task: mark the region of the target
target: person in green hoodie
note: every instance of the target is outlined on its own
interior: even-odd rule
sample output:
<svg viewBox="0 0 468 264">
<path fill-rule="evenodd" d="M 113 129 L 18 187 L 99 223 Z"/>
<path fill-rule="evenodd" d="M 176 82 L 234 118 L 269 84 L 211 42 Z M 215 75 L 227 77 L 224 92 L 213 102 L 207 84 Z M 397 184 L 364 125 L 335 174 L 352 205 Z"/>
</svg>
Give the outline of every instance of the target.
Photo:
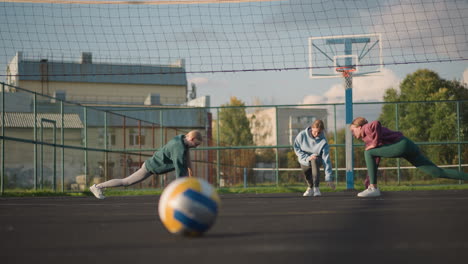
<svg viewBox="0 0 468 264">
<path fill-rule="evenodd" d="M 296 136 L 293 147 L 296 154 L 306 181 L 309 186 L 303 196 L 321 196 L 319 185 L 320 181 L 319 168 L 323 163 L 325 174 L 325 180 L 332 189 L 336 189 L 333 181 L 332 168 L 330 156 L 329 146 L 324 134 L 324 124 L 322 120 L 315 120 L 312 124 L 303 130 Z"/>
<path fill-rule="evenodd" d="M 193 176 L 190 158 L 189 149 L 199 146 L 202 142 L 202 136 L 200 132 L 196 130 L 193 130 L 184 135 L 177 135 L 164 146 L 154 153 L 152 157 L 145 161 L 141 168 L 126 178 L 120 179 L 113 179 L 99 184 L 95 184 L 90 187 L 90 190 L 97 199 L 105 199 L 104 192 L 104 188 L 128 186 L 141 182 L 153 174 L 163 174 L 174 170 L 177 178 L 186 176 L 191 177 Z"/>
</svg>

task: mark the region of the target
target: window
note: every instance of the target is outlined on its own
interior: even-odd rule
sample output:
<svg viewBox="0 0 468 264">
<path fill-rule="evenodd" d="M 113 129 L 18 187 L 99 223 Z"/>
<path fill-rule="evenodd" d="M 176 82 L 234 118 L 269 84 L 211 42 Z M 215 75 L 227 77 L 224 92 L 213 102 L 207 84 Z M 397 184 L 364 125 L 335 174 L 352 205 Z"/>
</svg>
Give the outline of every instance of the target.
<svg viewBox="0 0 468 264">
<path fill-rule="evenodd" d="M 294 144 L 294 141 L 296 137 L 299 133 L 301 130 L 302 129 L 293 128 L 291 130 L 290 128 L 289 134 L 290 132 L 289 137 L 289 142 L 291 145 Z"/>
<path fill-rule="evenodd" d="M 116 144 L 116 136 L 113 134 L 107 134 L 107 145 L 110 146 L 115 146 Z"/>
<path fill-rule="evenodd" d="M 144 145 L 145 143 L 145 130 L 143 129 L 140 130 L 141 132 L 141 136 L 138 129 L 131 129 L 129 133 L 129 145 L 137 146 L 140 145 Z"/>
<path fill-rule="evenodd" d="M 316 117 L 314 116 L 298 116 L 297 119 L 298 123 L 303 125 L 306 126 L 307 126 L 313 123 L 316 119 Z"/>
<path fill-rule="evenodd" d="M 108 129 L 106 137 L 107 139 L 107 146 L 115 146 L 116 144 L 116 138 L 114 129 Z M 105 143 L 104 142 L 104 129 L 102 128 L 101 127 L 98 131 L 98 142 L 101 144 Z"/>
</svg>

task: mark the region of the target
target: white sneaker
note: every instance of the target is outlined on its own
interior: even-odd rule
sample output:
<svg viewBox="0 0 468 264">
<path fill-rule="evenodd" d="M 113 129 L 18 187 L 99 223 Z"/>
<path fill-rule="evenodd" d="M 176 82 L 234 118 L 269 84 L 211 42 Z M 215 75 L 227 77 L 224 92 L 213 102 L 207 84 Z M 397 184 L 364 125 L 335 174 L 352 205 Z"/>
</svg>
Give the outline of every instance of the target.
<svg viewBox="0 0 468 264">
<path fill-rule="evenodd" d="M 103 193 L 103 190 L 95 186 L 97 185 L 95 184 L 93 185 L 89 188 L 92 193 L 93 193 L 96 198 L 101 199 L 105 199 L 105 197 Z"/>
<path fill-rule="evenodd" d="M 308 187 L 306 191 L 304 192 L 303 196 L 312 196 L 313 195 L 313 191 L 312 188 Z"/>
<path fill-rule="evenodd" d="M 369 187 L 369 188 L 357 194 L 359 195 L 356 196 L 361 197 L 377 197 L 381 195 L 380 190 L 377 188 Z"/>
<path fill-rule="evenodd" d="M 319 187 L 313 187 L 313 195 L 314 197 L 321 196 L 321 191 L 320 193 Z"/>
</svg>

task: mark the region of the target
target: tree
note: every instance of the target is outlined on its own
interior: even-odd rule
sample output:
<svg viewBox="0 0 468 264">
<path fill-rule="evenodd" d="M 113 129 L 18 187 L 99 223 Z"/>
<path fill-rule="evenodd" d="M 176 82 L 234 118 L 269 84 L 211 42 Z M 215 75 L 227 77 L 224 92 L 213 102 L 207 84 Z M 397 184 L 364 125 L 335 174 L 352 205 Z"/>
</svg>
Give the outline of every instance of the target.
<svg viewBox="0 0 468 264">
<path fill-rule="evenodd" d="M 250 123 L 247 117 L 245 109 L 245 105 L 242 101 L 235 97 L 231 97 L 229 104 L 221 105 L 224 107 L 219 112 L 219 141 L 221 146 L 231 147 L 234 146 L 249 146 L 253 145 L 253 136 L 250 129 Z M 252 168 L 255 163 L 255 153 L 254 149 L 228 149 L 221 151 L 221 160 L 223 175 L 231 178 L 230 182 L 235 183 L 233 184 L 240 182 L 242 177 L 244 168 Z M 216 139 L 218 133 L 216 131 L 214 134 Z"/>
<path fill-rule="evenodd" d="M 297 156 L 294 150 L 291 150 L 286 152 L 287 166 L 287 168 L 300 168 L 300 164 L 299 164 Z"/>
<path fill-rule="evenodd" d="M 220 141 L 222 145 L 238 146 L 247 145 L 253 145 L 253 136 L 250 129 L 250 123 L 247 117 L 245 109 L 245 104 L 240 100 L 234 96 L 231 96 L 229 104 L 222 105 L 228 108 L 222 108 L 219 113 L 220 130 L 219 133 L 220 137 Z"/>
<path fill-rule="evenodd" d="M 382 112 L 379 119 L 383 124 L 384 122 L 386 126 L 390 128 L 396 128 L 396 123 L 395 116 L 397 104 L 384 104 L 382 108 Z M 384 100 L 386 102 L 398 102 L 399 100 L 399 96 L 397 90 L 393 88 L 390 88 L 385 91 Z"/>
<path fill-rule="evenodd" d="M 435 72 L 425 69 L 421 69 L 407 76 L 400 85 L 400 94 L 393 88 L 387 90 L 384 97 L 384 102 L 409 102 L 399 104 L 399 129 L 403 129 L 408 137 L 418 141 L 441 140 L 447 140 L 453 137 L 456 121 L 456 111 L 455 104 L 450 102 L 442 103 L 417 103 L 421 101 L 452 100 L 464 100 L 468 99 L 468 90 L 460 82 L 441 79 Z M 379 120 L 388 127 L 395 127 L 395 105 L 385 105 Z"/>
<path fill-rule="evenodd" d="M 434 102 L 422 103 L 422 101 L 468 100 L 468 89 L 457 81 L 448 81 L 441 78 L 435 72 L 425 69 L 420 69 L 406 77 L 400 85 L 400 92 L 393 88 L 386 90 L 384 97 L 384 102 L 398 102 L 398 130 L 402 131 L 407 137 L 417 142 L 457 141 L 457 104 L 454 102 Z M 436 163 L 443 164 L 452 163 L 458 154 L 453 145 L 451 146 L 447 145 L 443 146 L 435 146 L 424 147 L 425 154 Z M 386 104 L 383 108 L 382 113 L 379 118 L 383 125 L 392 129 L 396 129 L 396 104 Z M 462 109 L 460 122 L 462 134 L 468 127 L 468 109 Z"/>
</svg>

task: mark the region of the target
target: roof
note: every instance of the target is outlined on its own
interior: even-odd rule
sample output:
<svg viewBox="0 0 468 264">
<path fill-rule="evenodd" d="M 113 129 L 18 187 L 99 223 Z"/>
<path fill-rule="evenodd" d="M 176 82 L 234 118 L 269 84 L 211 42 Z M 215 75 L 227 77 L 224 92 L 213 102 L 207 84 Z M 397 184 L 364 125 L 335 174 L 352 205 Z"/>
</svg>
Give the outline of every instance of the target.
<svg viewBox="0 0 468 264">
<path fill-rule="evenodd" d="M 26 60 L 21 60 L 18 64 L 18 73 L 20 80 L 41 81 L 44 75 L 47 75 L 47 81 L 66 82 L 106 83 L 131 84 L 162 85 L 166 85 L 187 86 L 187 76 L 183 67 L 170 66 L 132 65 L 105 64 L 85 63 L 59 62 L 50 61 L 44 62 Z"/>
<path fill-rule="evenodd" d="M 5 112 L 5 127 L 14 128 L 34 128 L 34 113 Z M 61 129 L 61 114 L 49 113 L 38 113 L 36 120 L 37 127 L 41 127 L 41 119 L 43 124 L 47 128 L 52 128 L 53 124 L 49 121 L 55 121 L 56 127 Z M 78 114 L 64 114 L 63 117 L 64 124 L 64 128 L 75 128 L 79 129 L 84 127 L 82 123 Z M 0 125 L 2 122 L 3 116 L 0 111 Z"/>
</svg>

